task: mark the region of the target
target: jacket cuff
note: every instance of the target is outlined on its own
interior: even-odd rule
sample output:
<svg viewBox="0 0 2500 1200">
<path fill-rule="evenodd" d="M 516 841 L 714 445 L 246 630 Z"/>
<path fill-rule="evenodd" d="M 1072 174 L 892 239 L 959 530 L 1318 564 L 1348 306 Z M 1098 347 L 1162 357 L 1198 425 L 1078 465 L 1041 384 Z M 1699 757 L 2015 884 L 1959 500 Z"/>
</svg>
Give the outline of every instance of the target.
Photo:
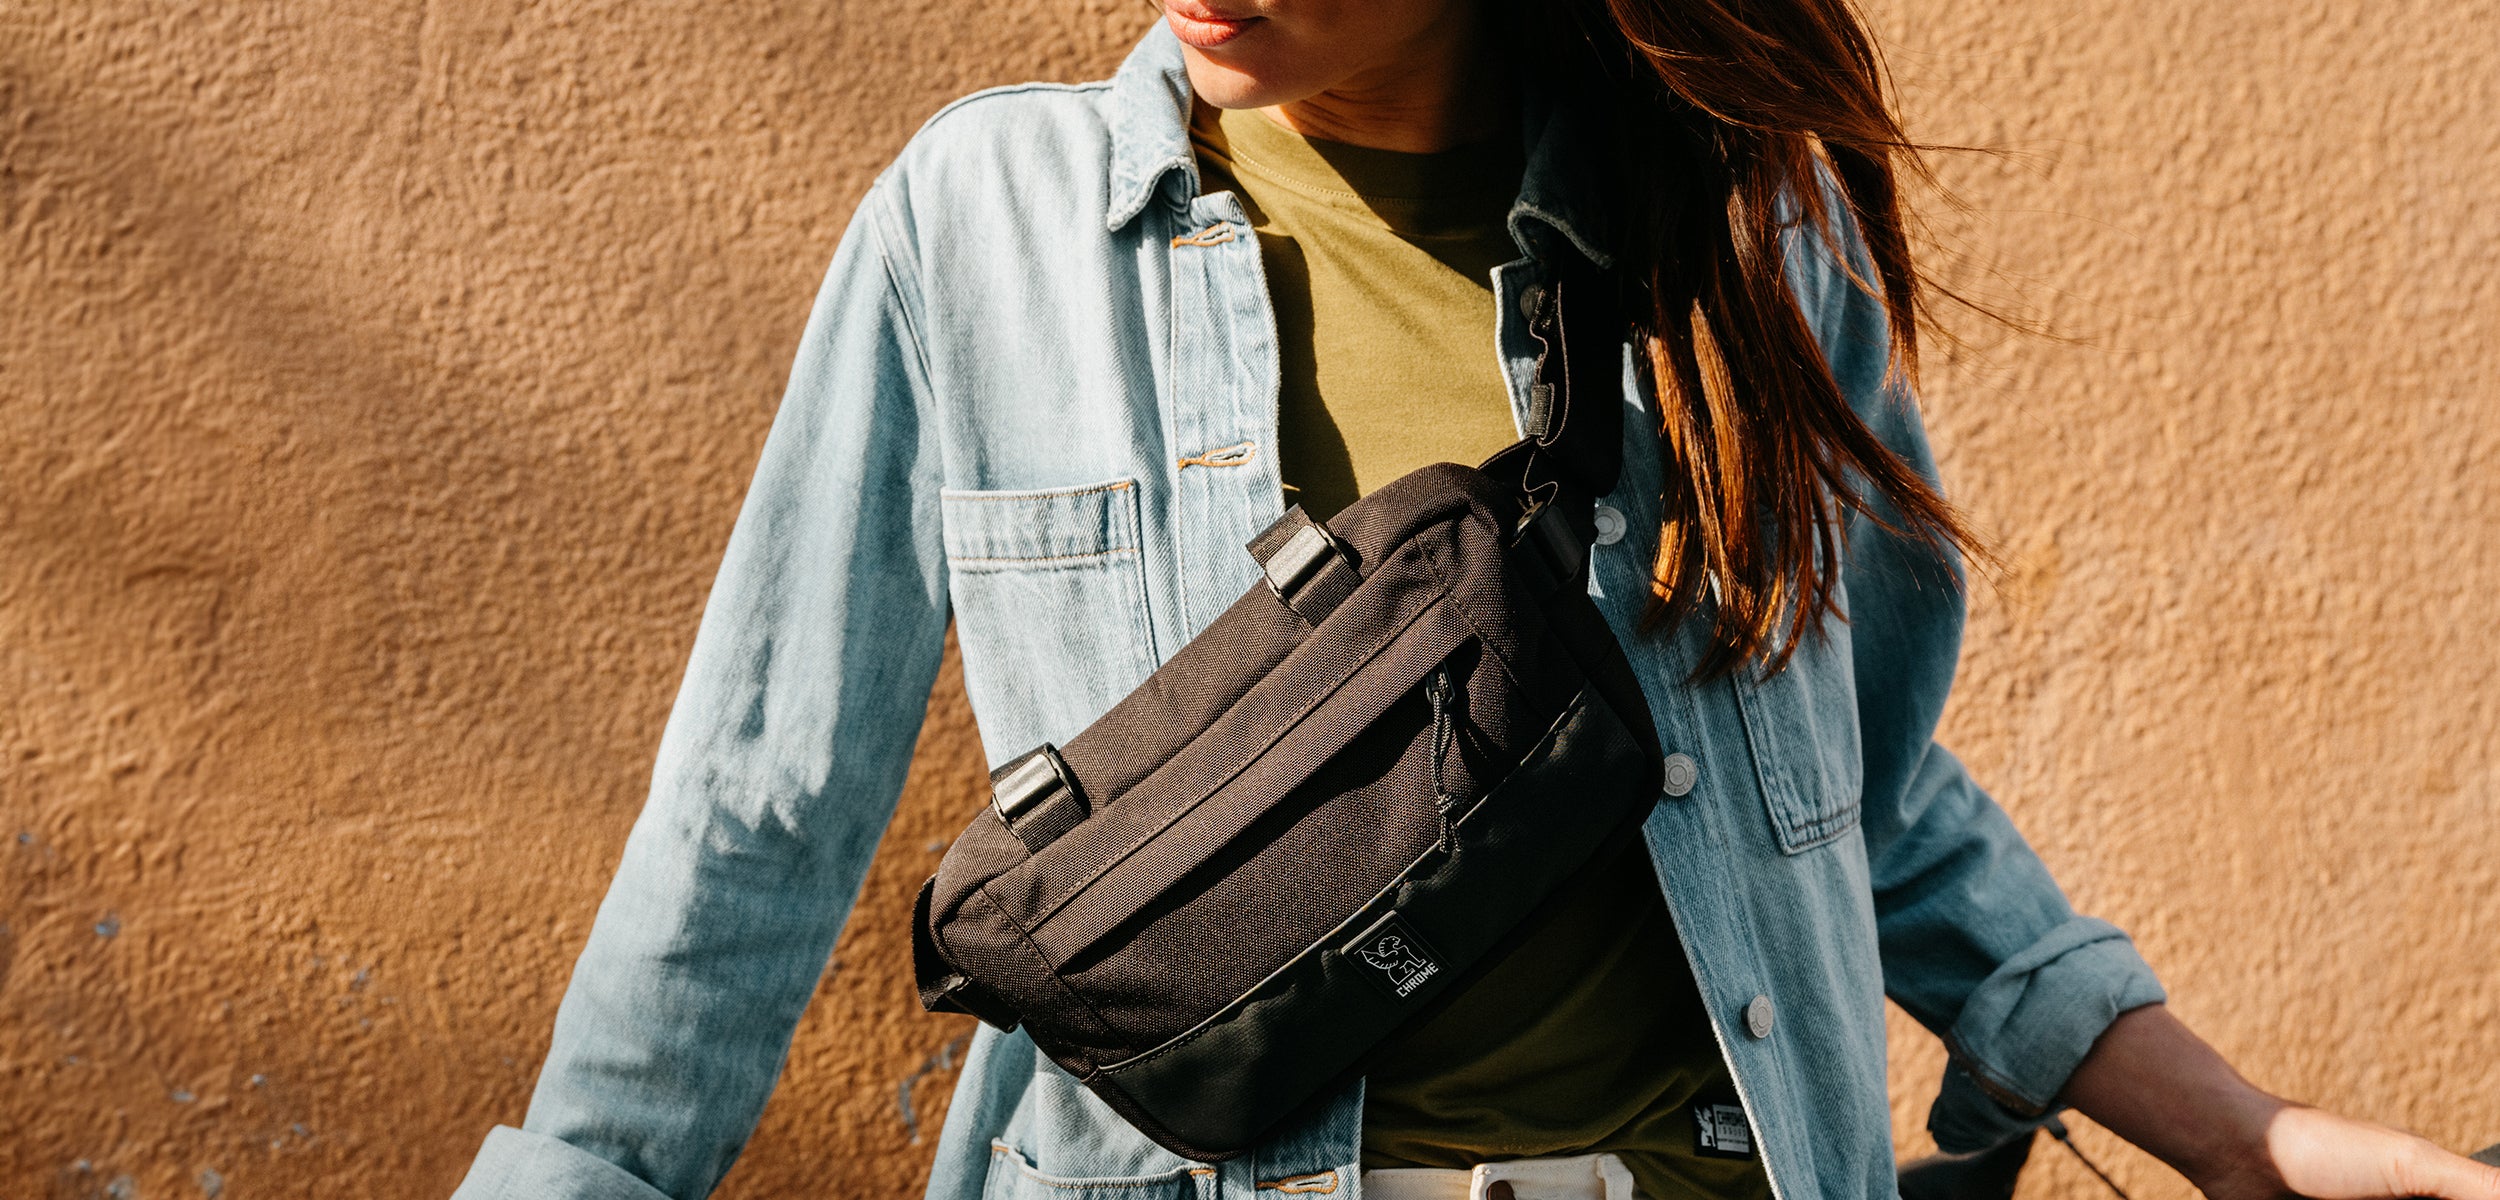
<svg viewBox="0 0 2500 1200">
<path fill-rule="evenodd" d="M 2015 1114 L 2032 1118 L 2044 1114 L 2096 1040 L 2121 1012 L 2166 1000 L 2156 976 L 2124 932 L 2103 920 L 2076 916 L 2008 959 L 1974 989 L 1945 1039 L 1954 1059 L 1987 1097 Z"/>
<path fill-rule="evenodd" d="M 2011 1110 L 1990 1097 L 1959 1064 L 1948 1064 L 1937 1096 L 1930 1109 L 1926 1126 L 1940 1153 L 1948 1155 L 1975 1155 L 2032 1133 L 2054 1118 L 2050 1111 L 2027 1115 Z"/>
<path fill-rule="evenodd" d="M 491 1130 L 452 1200 L 671 1200 L 666 1195 L 618 1165 L 564 1141 L 539 1133 L 500 1125 Z"/>
</svg>

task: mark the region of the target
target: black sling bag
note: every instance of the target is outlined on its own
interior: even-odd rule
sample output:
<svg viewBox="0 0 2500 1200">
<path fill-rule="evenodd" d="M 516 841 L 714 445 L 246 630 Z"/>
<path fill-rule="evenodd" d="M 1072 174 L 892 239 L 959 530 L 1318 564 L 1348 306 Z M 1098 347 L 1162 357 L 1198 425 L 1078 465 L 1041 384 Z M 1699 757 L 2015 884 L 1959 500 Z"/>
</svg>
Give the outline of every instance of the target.
<svg viewBox="0 0 2500 1200">
<path fill-rule="evenodd" d="M 1595 497 L 1611 490 L 1620 468 L 1622 321 L 1612 279 L 1568 274 L 1546 285 L 1529 321 L 1540 347 L 1526 437 L 1475 468 L 1439 463 L 1397 478 L 1321 525 L 1294 508 L 1249 545 L 1265 576 L 1137 688 L 1063 747 L 1042 746 L 993 772 L 993 804 L 951 846 L 915 905 L 914 964 L 923 1005 L 1015 1028 L 1154 1141 L 1193 1160 L 1238 1156 L 1294 1110 L 1360 1070 L 1366 1057 L 1475 966 L 1610 839 L 1629 836 L 1659 795 L 1662 752 L 1628 661 L 1586 590 Z"/>
</svg>

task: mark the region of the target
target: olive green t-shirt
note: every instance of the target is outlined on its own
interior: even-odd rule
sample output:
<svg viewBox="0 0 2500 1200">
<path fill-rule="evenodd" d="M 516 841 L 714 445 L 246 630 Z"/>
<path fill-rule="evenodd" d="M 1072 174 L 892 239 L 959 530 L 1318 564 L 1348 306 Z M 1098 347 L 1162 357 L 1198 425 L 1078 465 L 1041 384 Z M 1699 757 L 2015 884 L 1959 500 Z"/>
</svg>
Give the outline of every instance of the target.
<svg viewBox="0 0 2500 1200">
<path fill-rule="evenodd" d="M 1200 104 L 1191 125 L 1205 191 L 1238 191 L 1258 238 L 1280 339 L 1279 469 L 1292 499 L 1323 520 L 1377 486 L 1433 461 L 1477 462 L 1518 437 L 1494 336 L 1491 270 L 1521 256 L 1504 223 L 1524 170 L 1517 134 L 1429 154 L 1402 153 L 1304 138 L 1253 110 L 1222 111 Z M 1764 1200 L 1768 1181 L 1754 1160 L 1705 1155 L 1698 1144 L 1696 1110 L 1724 1117 L 1738 1103 L 1647 856 L 1630 841 L 1586 867 L 1548 902 L 1499 960 L 1393 1045 L 1368 1069 L 1362 1165 L 1461 1167 L 1490 1159 L 1616 1152 L 1655 1200 Z"/>
</svg>

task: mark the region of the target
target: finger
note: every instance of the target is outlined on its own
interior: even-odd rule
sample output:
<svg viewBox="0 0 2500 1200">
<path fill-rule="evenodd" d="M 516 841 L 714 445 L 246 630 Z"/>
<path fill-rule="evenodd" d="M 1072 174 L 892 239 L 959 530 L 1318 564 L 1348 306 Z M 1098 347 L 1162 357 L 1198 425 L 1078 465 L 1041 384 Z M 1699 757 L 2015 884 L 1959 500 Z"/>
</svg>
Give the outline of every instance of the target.
<svg viewBox="0 0 2500 1200">
<path fill-rule="evenodd" d="M 2413 1139 L 2399 1156 L 2396 1165 L 2400 1195 L 2436 1197 L 2446 1200 L 2500 1200 L 2500 1168 L 2474 1161 L 2418 1139 Z"/>
</svg>

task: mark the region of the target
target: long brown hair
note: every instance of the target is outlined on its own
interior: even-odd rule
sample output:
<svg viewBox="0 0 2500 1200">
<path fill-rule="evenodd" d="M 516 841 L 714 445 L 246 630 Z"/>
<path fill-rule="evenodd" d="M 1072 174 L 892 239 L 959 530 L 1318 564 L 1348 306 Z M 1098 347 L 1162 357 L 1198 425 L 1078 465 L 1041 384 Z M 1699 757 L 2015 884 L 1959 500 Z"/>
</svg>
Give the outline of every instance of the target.
<svg viewBox="0 0 2500 1200">
<path fill-rule="evenodd" d="M 1882 64 L 1850 0 L 1510 0 L 1547 84 L 1597 122 L 1610 156 L 1617 248 L 1641 299 L 1633 307 L 1662 409 L 1665 498 L 1649 623 L 1670 625 L 1711 605 L 1712 649 L 1697 674 L 1719 677 L 1751 662 L 1772 674 L 1839 608 L 1835 589 L 1845 517 L 1854 512 L 1940 556 L 1956 550 L 1987 559 L 1971 529 L 1933 486 L 1876 437 L 1844 397 L 1783 270 L 1787 230 L 1800 222 L 1838 256 L 1854 226 L 1873 272 L 1851 268 L 1852 283 L 1881 300 L 1889 324 L 1889 379 L 1915 379 L 1920 321 L 1931 288 L 1913 265 L 1900 193 L 1902 176 L 1926 180 L 1925 163 L 1885 101 Z"/>
</svg>

